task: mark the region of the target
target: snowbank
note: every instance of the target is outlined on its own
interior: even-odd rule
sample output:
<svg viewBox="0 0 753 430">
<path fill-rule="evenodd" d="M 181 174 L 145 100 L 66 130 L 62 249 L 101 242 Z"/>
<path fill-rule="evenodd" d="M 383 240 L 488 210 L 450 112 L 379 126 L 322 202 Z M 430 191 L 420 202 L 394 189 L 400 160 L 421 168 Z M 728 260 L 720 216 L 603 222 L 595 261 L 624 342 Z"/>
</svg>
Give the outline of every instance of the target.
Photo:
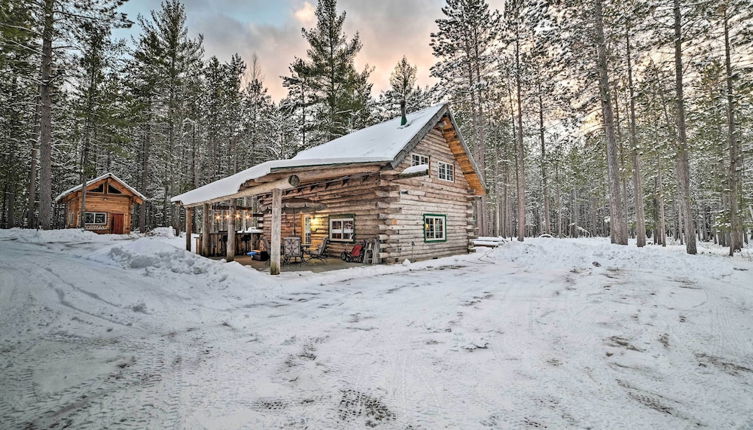
<svg viewBox="0 0 753 430">
<path fill-rule="evenodd" d="M 129 237 L 121 235 L 105 235 L 79 229 L 42 230 L 14 228 L 10 229 L 0 230 L 0 239 L 9 240 L 15 240 L 30 243 L 48 243 L 71 242 L 107 242 L 115 240 L 122 240 Z"/>
</svg>

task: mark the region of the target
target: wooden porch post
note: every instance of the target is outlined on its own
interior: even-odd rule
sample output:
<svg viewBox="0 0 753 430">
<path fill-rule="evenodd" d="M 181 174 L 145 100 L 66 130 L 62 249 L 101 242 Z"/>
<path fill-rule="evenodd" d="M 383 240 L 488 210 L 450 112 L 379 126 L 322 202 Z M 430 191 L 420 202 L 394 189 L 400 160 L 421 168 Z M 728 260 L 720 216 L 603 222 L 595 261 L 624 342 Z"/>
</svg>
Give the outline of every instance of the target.
<svg viewBox="0 0 753 430">
<path fill-rule="evenodd" d="M 282 190 L 278 188 L 272 189 L 272 215 L 271 238 L 271 248 L 270 252 L 271 256 L 270 265 L 270 275 L 280 275 L 280 256 L 281 234 L 281 204 Z"/>
<path fill-rule="evenodd" d="M 185 210 L 185 216 L 186 224 L 185 228 L 186 248 L 187 251 L 191 252 L 192 248 L 192 234 L 193 208 L 188 208 L 188 206 Z"/>
<path fill-rule="evenodd" d="M 235 200 L 231 200 L 229 207 L 227 225 L 227 234 L 228 232 L 226 247 L 226 261 L 230 262 L 234 261 L 235 255 L 235 236 L 236 232 L 235 225 Z"/>
<path fill-rule="evenodd" d="M 201 255 L 207 257 L 209 256 L 210 242 L 211 219 L 210 210 L 210 205 L 206 202 L 203 206 L 203 217 L 202 240 L 202 244 Z"/>
</svg>

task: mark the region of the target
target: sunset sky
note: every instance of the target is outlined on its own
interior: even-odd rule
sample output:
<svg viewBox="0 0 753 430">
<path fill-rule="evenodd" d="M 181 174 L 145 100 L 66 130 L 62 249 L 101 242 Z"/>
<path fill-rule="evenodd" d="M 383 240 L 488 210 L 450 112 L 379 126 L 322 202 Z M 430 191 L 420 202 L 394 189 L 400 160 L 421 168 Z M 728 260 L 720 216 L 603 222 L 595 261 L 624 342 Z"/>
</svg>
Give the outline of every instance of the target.
<svg viewBox="0 0 753 430">
<path fill-rule="evenodd" d="M 277 100 L 285 94 L 278 76 L 287 74 L 287 69 L 294 56 L 304 57 L 307 45 L 301 34 L 301 27 L 311 28 L 315 23 L 316 0 L 182 0 L 186 7 L 190 35 L 203 34 L 207 58 L 214 54 L 221 60 L 226 60 L 236 51 L 248 63 L 254 53 L 258 55 L 266 83 L 272 96 Z M 429 43 L 431 32 L 437 30 L 434 20 L 441 16 L 442 0 L 339 0 L 338 10 L 347 12 L 345 31 L 351 37 L 357 30 L 360 34 L 363 47 L 356 59 L 356 65 L 360 70 L 366 63 L 375 68 L 371 78 L 375 94 L 388 87 L 389 73 L 402 55 L 406 55 L 410 62 L 418 66 L 418 83 L 422 86 L 433 82 L 428 70 L 434 61 Z M 138 14 L 148 14 L 149 10 L 160 6 L 157 0 L 131 0 L 122 8 L 134 22 Z M 115 33 L 120 37 L 139 33 L 138 24 L 132 30 Z M 490 2 L 493 6 L 502 0 Z"/>
</svg>

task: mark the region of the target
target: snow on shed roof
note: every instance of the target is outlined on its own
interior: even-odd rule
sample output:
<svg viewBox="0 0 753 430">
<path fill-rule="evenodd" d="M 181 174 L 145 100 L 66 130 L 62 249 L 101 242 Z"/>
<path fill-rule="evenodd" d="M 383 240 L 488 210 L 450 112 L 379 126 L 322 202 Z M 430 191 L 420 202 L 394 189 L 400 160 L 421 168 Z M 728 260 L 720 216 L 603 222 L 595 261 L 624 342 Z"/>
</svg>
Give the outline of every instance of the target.
<svg viewBox="0 0 753 430">
<path fill-rule="evenodd" d="M 88 186 L 104 179 L 109 178 L 113 179 L 122 185 L 127 189 L 138 197 L 144 200 L 148 199 L 129 185 L 124 181 L 112 173 L 109 172 L 86 182 L 86 186 Z M 69 189 L 58 195 L 55 199 L 56 203 L 66 196 L 74 192 L 81 190 L 82 186 L 81 184 L 76 186 Z"/>
<path fill-rule="evenodd" d="M 170 201 L 188 205 L 215 200 L 225 197 L 229 198 L 239 192 L 242 185 L 248 181 L 260 178 L 269 174 L 274 170 L 307 166 L 324 166 L 342 164 L 393 162 L 400 153 L 421 133 L 425 133 L 446 107 L 447 103 L 440 103 L 427 108 L 408 114 L 406 126 L 400 126 L 401 116 L 351 133 L 315 147 L 300 152 L 293 159 L 268 161 L 185 193 L 172 197 Z"/>
</svg>

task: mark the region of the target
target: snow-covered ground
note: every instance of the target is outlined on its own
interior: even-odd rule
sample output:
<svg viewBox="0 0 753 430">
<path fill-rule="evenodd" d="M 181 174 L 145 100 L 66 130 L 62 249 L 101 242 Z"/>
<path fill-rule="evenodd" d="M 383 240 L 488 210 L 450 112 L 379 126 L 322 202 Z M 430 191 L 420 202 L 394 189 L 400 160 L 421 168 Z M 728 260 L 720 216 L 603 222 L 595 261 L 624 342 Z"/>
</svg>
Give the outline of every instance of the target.
<svg viewBox="0 0 753 430">
<path fill-rule="evenodd" d="M 640 249 L 610 245 L 604 239 L 529 239 L 470 255 L 402 265 L 368 267 L 318 274 L 290 273 L 274 278 L 239 265 L 211 261 L 182 251 L 182 239 L 165 235 L 145 238 L 102 236 L 76 231 L 45 232 L 0 230 L 0 424 L 1 428 L 357 428 L 361 427 L 414 428 L 745 428 L 753 428 L 753 262 L 749 253 L 732 259 L 722 256 L 723 250 L 706 246 L 706 255 L 686 256 L 679 247 Z"/>
</svg>

